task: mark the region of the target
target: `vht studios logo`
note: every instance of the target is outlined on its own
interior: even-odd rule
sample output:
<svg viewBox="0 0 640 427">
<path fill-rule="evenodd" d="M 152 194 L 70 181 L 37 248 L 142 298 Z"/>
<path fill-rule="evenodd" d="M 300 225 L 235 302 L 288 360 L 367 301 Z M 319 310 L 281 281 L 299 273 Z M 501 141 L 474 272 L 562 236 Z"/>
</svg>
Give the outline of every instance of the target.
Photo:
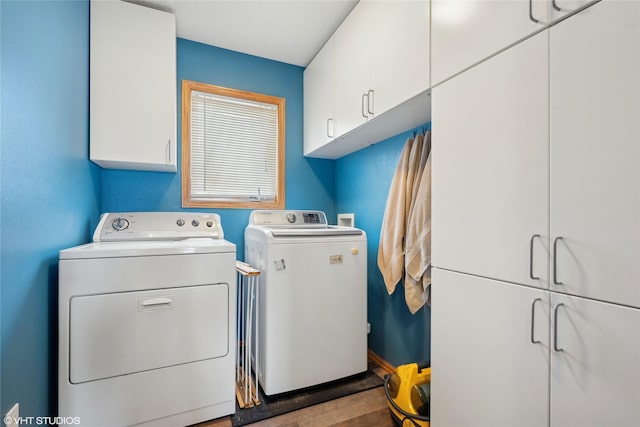
<svg viewBox="0 0 640 427">
<path fill-rule="evenodd" d="M 23 425 L 81 425 L 80 417 L 32 417 L 34 416 L 21 417 L 5 416 L 3 420 L 6 426 Z"/>
</svg>

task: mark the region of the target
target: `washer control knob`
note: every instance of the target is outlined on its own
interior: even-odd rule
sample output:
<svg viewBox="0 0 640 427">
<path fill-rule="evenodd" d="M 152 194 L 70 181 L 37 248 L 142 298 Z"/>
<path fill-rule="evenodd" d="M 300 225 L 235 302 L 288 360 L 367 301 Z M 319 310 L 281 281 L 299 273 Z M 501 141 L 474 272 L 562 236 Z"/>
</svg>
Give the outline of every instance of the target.
<svg viewBox="0 0 640 427">
<path fill-rule="evenodd" d="M 206 224 L 207 227 L 209 228 L 213 227 L 214 224 L 213 221 L 207 221 Z"/>
<path fill-rule="evenodd" d="M 177 220 L 176 224 L 180 227 L 184 226 L 185 222 L 183 218 L 182 220 L 181 218 Z"/>
<path fill-rule="evenodd" d="M 122 217 L 118 217 L 112 221 L 112 228 L 116 231 L 121 231 L 125 230 L 129 227 L 130 223 L 127 219 Z"/>
<path fill-rule="evenodd" d="M 198 227 L 200 223 L 199 222 L 198 220 L 194 220 L 191 222 L 192 226 L 197 227 Z"/>
<path fill-rule="evenodd" d="M 296 215 L 293 213 L 288 213 L 286 217 L 288 222 L 291 223 L 295 223 L 296 221 Z"/>
</svg>

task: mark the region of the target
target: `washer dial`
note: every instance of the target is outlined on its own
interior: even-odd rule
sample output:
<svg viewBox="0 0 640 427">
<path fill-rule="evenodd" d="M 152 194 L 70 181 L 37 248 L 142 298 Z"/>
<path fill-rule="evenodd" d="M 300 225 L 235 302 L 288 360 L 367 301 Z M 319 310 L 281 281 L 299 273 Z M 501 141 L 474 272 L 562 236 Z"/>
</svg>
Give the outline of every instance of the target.
<svg viewBox="0 0 640 427">
<path fill-rule="evenodd" d="M 116 231 L 122 231 L 126 230 L 129 226 L 130 225 L 129 221 L 125 218 L 121 217 L 118 217 L 112 221 L 112 228 Z"/>
<path fill-rule="evenodd" d="M 293 213 L 288 213 L 286 216 L 287 221 L 290 223 L 295 223 L 296 221 L 296 215 Z"/>
</svg>

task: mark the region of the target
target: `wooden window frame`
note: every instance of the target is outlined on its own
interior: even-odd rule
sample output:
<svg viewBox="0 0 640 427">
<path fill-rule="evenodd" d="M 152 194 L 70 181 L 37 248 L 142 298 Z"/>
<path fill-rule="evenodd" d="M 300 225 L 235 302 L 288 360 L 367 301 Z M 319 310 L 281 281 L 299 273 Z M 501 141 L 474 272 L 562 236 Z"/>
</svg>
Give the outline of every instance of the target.
<svg viewBox="0 0 640 427">
<path fill-rule="evenodd" d="M 218 208 L 261 209 L 265 208 L 274 209 L 284 209 L 285 203 L 285 98 L 266 95 L 187 80 L 182 80 L 182 146 L 181 150 L 182 160 L 182 207 L 189 208 Z M 191 195 L 191 155 L 190 151 L 191 105 L 191 91 L 197 91 L 252 101 L 272 104 L 277 106 L 278 118 L 277 165 L 278 170 L 277 177 L 277 192 L 273 201 L 224 201 L 193 199 Z"/>
</svg>

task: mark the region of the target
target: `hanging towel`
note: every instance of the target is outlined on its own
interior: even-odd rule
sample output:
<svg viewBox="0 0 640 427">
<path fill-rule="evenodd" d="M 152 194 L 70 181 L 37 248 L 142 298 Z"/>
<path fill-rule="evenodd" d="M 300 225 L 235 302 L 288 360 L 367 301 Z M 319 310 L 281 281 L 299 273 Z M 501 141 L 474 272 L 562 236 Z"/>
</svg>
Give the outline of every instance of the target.
<svg viewBox="0 0 640 427">
<path fill-rule="evenodd" d="M 416 312 L 429 300 L 429 287 L 431 283 L 430 273 L 431 259 L 431 157 L 430 153 L 431 139 L 430 131 L 425 135 L 418 171 L 414 185 L 415 194 L 407 220 L 405 242 L 405 300 L 412 314 Z"/>
<path fill-rule="evenodd" d="M 414 205 L 419 183 L 422 165 L 421 165 L 424 136 L 422 135 L 415 136 L 412 144 L 406 176 L 405 193 L 405 237 L 410 213 Z"/>
<path fill-rule="evenodd" d="M 420 280 L 417 281 L 408 274 L 405 275 L 404 283 L 405 295 L 405 301 L 411 313 L 414 314 L 426 304 L 430 304 L 430 286 L 431 282 L 430 275 L 430 266 L 425 272 Z"/>
<path fill-rule="evenodd" d="M 386 288 L 389 294 L 393 293 L 398 282 L 402 279 L 404 268 L 404 250 L 403 245 L 404 241 L 406 220 L 410 206 L 410 200 L 407 200 L 406 188 L 407 184 L 407 177 L 414 140 L 408 139 L 402 151 L 390 187 L 381 228 L 377 262 L 379 270 L 382 274 Z"/>
</svg>

